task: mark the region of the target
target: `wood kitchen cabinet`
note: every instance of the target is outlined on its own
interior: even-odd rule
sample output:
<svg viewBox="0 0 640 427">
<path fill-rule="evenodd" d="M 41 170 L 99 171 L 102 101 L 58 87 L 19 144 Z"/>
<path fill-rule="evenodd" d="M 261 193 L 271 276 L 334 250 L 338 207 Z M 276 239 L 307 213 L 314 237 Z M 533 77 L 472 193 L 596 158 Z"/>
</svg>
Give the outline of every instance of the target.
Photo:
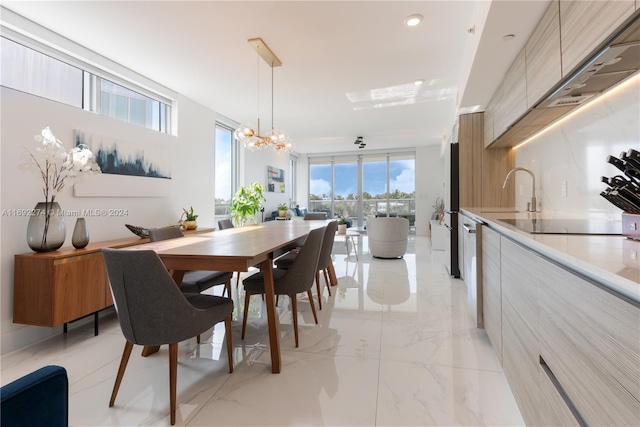
<svg viewBox="0 0 640 427">
<path fill-rule="evenodd" d="M 524 419 L 528 425 L 640 425 L 640 303 L 618 294 L 606 287 L 542 256 L 487 226 L 483 226 L 482 251 L 484 310 L 484 324 L 492 344 L 499 355 L 502 351 L 502 363 L 505 374 Z M 500 309 L 493 295 L 501 290 L 501 342 L 496 336 L 497 315 Z M 500 274 L 495 273 L 498 265 Z"/>
<path fill-rule="evenodd" d="M 538 379 L 539 373 L 538 310 L 538 289 L 539 285 L 538 274 L 542 267 L 541 258 L 533 257 L 530 251 L 507 239 L 502 239 L 501 244 L 502 321 L 502 335 L 503 369 L 524 419 L 527 425 L 539 425 L 538 409 L 540 404 Z"/>
<path fill-rule="evenodd" d="M 527 108 L 531 108 L 539 102 L 543 97 L 562 77 L 560 34 L 559 1 L 552 1 L 525 46 L 526 58 L 526 88 Z"/>
<path fill-rule="evenodd" d="M 498 137 L 503 133 L 521 116 L 527 111 L 526 86 L 526 63 L 525 50 L 522 49 L 507 72 L 502 82 L 496 92 L 495 106 L 493 112 L 493 129 L 494 137 Z"/>
<path fill-rule="evenodd" d="M 552 374 L 547 371 L 541 363 L 539 371 L 539 385 L 540 405 L 538 413 L 540 425 L 547 426 L 578 427 L 580 424 L 565 402 L 563 397 L 552 380 Z"/>
<path fill-rule="evenodd" d="M 567 395 L 579 417 L 588 425 L 640 425 L 640 303 L 617 295 L 593 282 L 582 278 L 548 261 L 544 261 L 544 268 L 539 271 L 539 321 L 540 355 L 557 381 L 557 386 Z"/>
<path fill-rule="evenodd" d="M 562 53 L 562 75 L 567 76 L 590 54 L 596 49 L 611 35 L 612 31 L 623 23 L 635 10 L 635 0 L 609 0 L 605 1 L 597 0 L 592 1 L 576 0 L 560 0 L 560 34 Z"/>
<path fill-rule="evenodd" d="M 483 227 L 481 240 L 482 252 L 482 291 L 483 315 L 484 327 L 501 363 L 502 363 L 502 302 L 501 279 L 501 235 L 488 227 Z"/>
</svg>

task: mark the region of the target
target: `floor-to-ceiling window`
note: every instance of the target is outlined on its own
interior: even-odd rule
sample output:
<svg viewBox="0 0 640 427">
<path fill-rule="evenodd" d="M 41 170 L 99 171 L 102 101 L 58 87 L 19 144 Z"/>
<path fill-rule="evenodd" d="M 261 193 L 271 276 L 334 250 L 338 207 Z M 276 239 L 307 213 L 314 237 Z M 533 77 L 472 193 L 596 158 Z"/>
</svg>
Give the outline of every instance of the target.
<svg viewBox="0 0 640 427">
<path fill-rule="evenodd" d="M 217 220 L 229 217 L 229 207 L 233 196 L 236 190 L 238 181 L 238 159 L 237 144 L 233 136 L 233 128 L 220 123 L 216 123 L 215 128 L 215 210 L 216 221 Z"/>
<path fill-rule="evenodd" d="M 380 216 L 403 216 L 408 218 L 412 226 L 415 219 L 415 153 L 410 152 L 393 154 L 376 154 L 353 156 L 311 157 L 309 161 L 309 211 L 327 212 L 331 217 L 335 214 L 353 219 L 358 224 L 365 225 L 367 217 Z"/>
</svg>

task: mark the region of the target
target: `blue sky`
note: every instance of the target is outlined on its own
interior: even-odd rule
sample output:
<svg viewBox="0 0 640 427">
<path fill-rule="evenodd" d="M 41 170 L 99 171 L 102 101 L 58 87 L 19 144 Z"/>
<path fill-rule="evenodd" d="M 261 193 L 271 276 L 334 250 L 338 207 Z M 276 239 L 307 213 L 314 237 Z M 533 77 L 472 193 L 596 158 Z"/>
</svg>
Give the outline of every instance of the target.
<svg viewBox="0 0 640 427">
<path fill-rule="evenodd" d="M 412 193 L 415 189 L 415 160 L 390 160 L 389 165 L 390 192 L 396 189 L 402 192 Z M 363 191 L 374 195 L 386 192 L 386 160 L 380 161 L 363 162 Z M 357 196 L 357 163 L 339 163 L 335 163 L 335 194 L 345 197 L 351 193 Z M 331 191 L 331 164 L 313 164 L 310 169 L 310 193 L 319 196 L 323 194 L 329 195 Z"/>
</svg>

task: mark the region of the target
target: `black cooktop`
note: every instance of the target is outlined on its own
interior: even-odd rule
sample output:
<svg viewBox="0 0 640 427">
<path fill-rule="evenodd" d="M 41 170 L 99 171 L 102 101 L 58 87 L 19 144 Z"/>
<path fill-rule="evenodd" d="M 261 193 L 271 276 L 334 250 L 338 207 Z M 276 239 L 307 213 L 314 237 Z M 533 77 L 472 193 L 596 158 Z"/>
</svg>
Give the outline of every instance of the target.
<svg viewBox="0 0 640 427">
<path fill-rule="evenodd" d="M 620 222 L 603 220 L 581 219 L 499 219 L 497 220 L 511 225 L 523 231 L 533 234 L 565 234 L 588 235 L 621 235 L 622 227 Z"/>
</svg>

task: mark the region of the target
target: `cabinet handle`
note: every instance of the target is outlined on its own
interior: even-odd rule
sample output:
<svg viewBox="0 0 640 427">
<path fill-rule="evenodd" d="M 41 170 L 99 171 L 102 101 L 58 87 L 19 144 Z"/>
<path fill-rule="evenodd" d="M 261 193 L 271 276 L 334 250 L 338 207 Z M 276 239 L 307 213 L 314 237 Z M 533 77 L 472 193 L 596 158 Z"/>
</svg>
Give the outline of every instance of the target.
<svg viewBox="0 0 640 427">
<path fill-rule="evenodd" d="M 454 230 L 454 228 L 445 223 L 444 225 L 447 230 L 452 231 Z"/>
<path fill-rule="evenodd" d="M 575 406 L 555 375 L 553 373 L 541 355 L 539 355 L 539 362 L 542 368 L 552 383 L 575 418 L 579 425 L 583 427 L 587 427 L 588 423 L 584 419 Z"/>
<path fill-rule="evenodd" d="M 475 234 L 476 232 L 476 230 L 471 228 L 471 225 L 467 223 L 464 223 L 463 226 L 464 229 L 467 230 L 468 233 Z"/>
</svg>

